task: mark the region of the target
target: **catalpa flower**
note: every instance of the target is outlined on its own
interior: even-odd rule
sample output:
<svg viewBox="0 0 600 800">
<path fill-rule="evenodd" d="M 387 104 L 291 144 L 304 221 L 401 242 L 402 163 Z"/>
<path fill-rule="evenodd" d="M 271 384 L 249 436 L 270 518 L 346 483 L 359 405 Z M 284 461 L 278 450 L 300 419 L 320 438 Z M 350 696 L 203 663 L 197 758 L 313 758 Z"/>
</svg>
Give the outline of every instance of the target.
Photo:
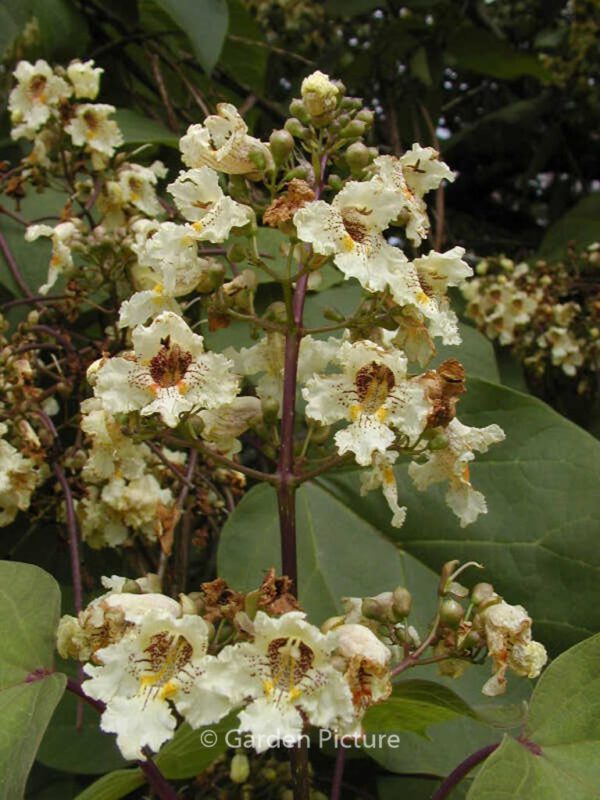
<svg viewBox="0 0 600 800">
<path fill-rule="evenodd" d="M 505 440 L 505 434 L 499 426 L 494 424 L 483 428 L 476 428 L 463 425 L 455 417 L 444 430 L 449 443 L 446 448 L 427 453 L 425 462 L 421 464 L 414 462 L 409 465 L 409 474 L 419 491 L 423 491 L 431 484 L 448 481 L 449 486 L 446 495 L 446 502 L 460 520 L 461 527 L 465 527 L 475 521 L 480 514 L 487 513 L 487 505 L 483 494 L 471 487 L 469 465 L 474 458 L 474 451 L 485 453 L 490 445 Z"/>
<path fill-rule="evenodd" d="M 217 107 L 217 114 L 208 116 L 202 124 L 191 125 L 179 143 L 183 162 L 189 167 L 194 168 L 208 166 L 218 171 L 230 174 L 250 174 L 264 171 L 264 167 L 273 162 L 268 145 L 249 135 L 247 126 L 235 107 L 228 103 L 219 103 Z M 261 168 L 261 160 L 264 164 Z"/>
<path fill-rule="evenodd" d="M 502 694 L 506 691 L 506 673 L 508 669 L 523 677 L 534 678 L 538 676 L 547 661 L 547 654 L 543 645 L 533 640 L 531 634 L 532 620 L 521 605 L 513 606 L 498 597 L 498 602 L 492 603 L 479 612 L 475 618 L 476 628 L 482 631 L 493 665 L 493 674 L 482 689 L 483 694 L 494 696 Z"/>
<path fill-rule="evenodd" d="M 405 521 L 407 509 L 399 506 L 397 484 L 394 472 L 393 466 L 398 456 L 397 452 L 389 451 L 384 453 L 374 452 L 370 469 L 361 472 L 361 484 L 360 491 L 362 496 L 373 490 L 381 488 L 384 497 L 393 515 L 391 525 L 398 528 L 402 527 Z"/>
<path fill-rule="evenodd" d="M 257 395 L 266 406 L 270 406 L 280 411 L 283 387 L 285 338 L 280 332 L 268 332 L 257 344 L 247 348 L 243 348 L 238 352 L 231 347 L 225 352 L 235 363 L 235 370 L 239 375 L 248 376 L 260 375 L 255 383 Z M 316 373 L 324 371 L 329 362 L 333 359 L 339 350 L 340 340 L 332 337 L 327 340 L 318 340 L 309 335 L 302 339 L 299 353 L 297 375 L 298 384 L 303 384 Z"/>
<path fill-rule="evenodd" d="M 223 242 L 230 235 L 231 229 L 243 227 L 254 219 L 254 213 L 250 207 L 240 204 L 224 194 L 219 184 L 218 174 L 212 168 L 204 167 L 182 171 L 176 181 L 170 184 L 167 188 L 181 214 L 189 221 L 197 239 L 217 243 Z"/>
<path fill-rule="evenodd" d="M 15 127 L 11 130 L 11 137 L 15 140 L 22 137 L 32 139 L 40 127 L 46 123 L 60 103 L 71 95 L 72 89 L 64 79 L 54 74 L 47 62 L 40 59 L 35 64 L 25 61 L 19 61 L 13 74 L 18 83 L 10 93 L 8 103 L 12 123 Z"/>
<path fill-rule="evenodd" d="M 98 398 L 89 398 L 80 403 L 82 416 L 80 426 L 92 444 L 87 460 L 82 469 L 82 476 L 86 481 L 98 482 L 118 476 L 129 480 L 140 477 L 146 469 L 151 452 L 147 445 L 135 442 L 122 432 L 122 427 L 118 420 L 106 410 Z"/>
<path fill-rule="evenodd" d="M 462 258 L 465 248 L 455 247 L 445 253 L 429 252 L 426 256 L 420 257 L 411 262 L 395 265 L 389 277 L 389 288 L 396 303 L 401 307 L 412 306 L 428 323 L 428 329 L 431 336 L 440 337 L 445 344 L 453 345 L 461 342 L 456 315 L 450 308 L 446 293 L 449 286 L 457 286 L 472 274 L 472 269 Z"/>
<path fill-rule="evenodd" d="M 117 110 L 114 106 L 105 104 L 83 104 L 76 107 L 75 115 L 65 127 L 65 131 L 70 135 L 74 145 L 78 147 L 85 147 L 91 153 L 94 167 L 99 168 L 105 164 L 105 158 L 111 158 L 116 148 L 120 147 L 123 143 L 123 137 L 117 122 L 108 118 Z"/>
<path fill-rule="evenodd" d="M 155 187 L 159 178 L 164 178 L 167 172 L 166 167 L 159 161 L 154 161 L 149 168 L 138 164 L 127 163 L 118 172 L 118 182 L 123 203 L 128 203 L 151 217 L 160 213 L 161 207 L 156 194 Z"/>
<path fill-rule="evenodd" d="M 383 235 L 390 222 L 398 214 L 402 201 L 395 189 L 385 187 L 376 179 L 363 182 L 351 181 L 336 195 L 331 205 L 321 200 L 309 202 L 294 215 L 294 220 L 300 240 L 312 244 L 315 253 L 333 257 L 334 262 L 347 278 L 355 277 L 365 289 L 373 292 L 385 290 L 390 269 L 406 262 L 406 258 L 400 250 L 388 244 Z"/>
<path fill-rule="evenodd" d="M 195 727 L 213 722 L 220 718 L 228 706 L 228 700 L 213 692 L 207 692 L 199 688 L 198 681 L 210 659 L 206 654 L 208 642 L 208 626 L 201 617 L 190 615 L 177 618 L 165 611 L 149 610 L 140 623 L 117 642 L 97 651 L 96 658 L 101 662 L 100 666 L 86 665 L 83 670 L 91 678 L 83 683 L 83 690 L 88 696 L 107 704 L 101 719 L 101 728 L 106 732 L 117 734 L 117 745 L 126 759 L 143 759 L 145 747 L 155 752 L 173 735 L 177 723 L 172 705 Z"/>
<path fill-rule="evenodd" d="M 100 398 L 105 408 L 112 413 L 125 413 L 138 410 L 144 417 L 158 413 L 167 426 L 176 427 L 180 420 L 180 415 L 196 413 L 203 408 L 214 408 L 232 401 L 238 391 L 238 382 L 231 370 L 232 362 L 220 354 L 204 352 L 203 337 L 193 333 L 183 320 L 171 311 L 161 313 L 149 326 L 137 326 L 132 333 L 134 351 L 101 362 L 91 368 L 95 395 Z"/>
<path fill-rule="evenodd" d="M 454 175 L 444 162 L 439 159 L 439 153 L 431 147 L 423 147 L 414 143 L 412 148 L 399 158 L 392 156 L 380 156 L 374 160 L 376 178 L 388 189 L 393 189 L 401 200 L 401 206 L 395 219 L 401 224 L 406 225 L 406 236 L 413 244 L 418 245 L 428 234 L 430 225 L 427 213 L 427 208 L 423 196 L 440 185 L 443 180 L 454 181 Z"/>
<path fill-rule="evenodd" d="M 201 677 L 197 684 L 208 692 L 215 691 L 229 698 L 230 708 L 247 704 L 239 715 L 239 731 L 250 733 L 256 752 L 262 752 L 272 746 L 274 740 L 283 740 L 288 744 L 299 741 L 306 722 L 321 728 L 332 728 L 351 723 L 355 713 L 350 690 L 344 676 L 334 667 L 331 656 L 337 642 L 334 633 L 324 634 L 306 621 L 304 613 L 293 611 L 274 619 L 259 610 L 254 621 L 254 641 L 235 644 L 222 650 L 217 660 L 220 667 Z"/>
<path fill-rule="evenodd" d="M 259 398 L 250 396 L 235 397 L 232 403 L 210 410 L 202 410 L 198 415 L 202 423 L 201 436 L 209 445 L 227 456 L 231 456 L 241 451 L 242 447 L 238 437 L 250 428 L 262 421 L 262 405 Z"/>
<path fill-rule="evenodd" d="M 26 511 L 29 507 L 32 494 L 36 487 L 41 481 L 43 474 L 35 463 L 29 458 L 22 455 L 19 451 L 3 438 L 0 438 L 0 526 L 5 526 L 11 523 L 20 511 Z M 0 437 L 4 436 L 8 429 L 4 423 L 0 423 Z"/>
<path fill-rule="evenodd" d="M 61 274 L 66 273 L 73 269 L 72 247 L 79 238 L 81 224 L 79 220 L 61 222 L 54 228 L 45 224 L 30 225 L 27 229 L 25 235 L 25 240 L 29 242 L 35 241 L 41 236 L 50 238 L 52 242 L 52 253 L 49 265 L 48 277 L 46 283 L 41 286 L 39 290 L 41 294 L 46 294 L 54 285 Z"/>
<path fill-rule="evenodd" d="M 353 452 L 358 465 L 370 466 L 375 452 L 384 453 L 395 441 L 398 433 L 416 440 L 423 430 L 430 410 L 422 387 L 406 378 L 407 359 L 399 351 L 388 350 L 368 340 L 353 342 L 342 342 L 334 361 L 344 370 L 341 374 L 317 375 L 308 381 L 302 395 L 307 402 L 306 413 L 308 417 L 328 425 L 346 419 L 350 424 L 336 433 L 335 440 L 339 453 Z"/>
<path fill-rule="evenodd" d="M 83 63 L 79 60 L 74 60 L 67 66 L 67 76 L 74 88 L 75 98 L 94 100 L 98 95 L 100 84 L 100 78 L 104 71 L 101 67 L 94 67 L 94 60 L 89 60 Z"/>
</svg>

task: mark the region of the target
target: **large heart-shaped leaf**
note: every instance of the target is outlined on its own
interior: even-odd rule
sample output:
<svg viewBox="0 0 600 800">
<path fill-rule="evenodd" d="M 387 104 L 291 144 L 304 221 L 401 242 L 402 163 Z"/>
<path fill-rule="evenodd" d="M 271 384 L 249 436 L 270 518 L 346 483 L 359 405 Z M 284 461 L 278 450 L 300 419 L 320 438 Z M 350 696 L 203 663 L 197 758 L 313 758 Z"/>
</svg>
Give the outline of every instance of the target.
<svg viewBox="0 0 600 800">
<path fill-rule="evenodd" d="M 462 529 L 444 502 L 445 488 L 433 487 L 425 493 L 417 493 L 402 465 L 396 470 L 401 502 L 408 506 L 408 518 L 401 530 L 390 528 L 388 510 L 375 491 L 365 498 L 359 498 L 357 474 L 344 474 L 318 479 L 331 494 L 423 562 L 436 569 L 448 559 L 477 560 L 487 567 L 483 579 L 491 581 L 510 603 L 522 603 L 533 617 L 535 635 L 556 653 L 594 632 L 600 625 L 600 607 L 596 601 L 600 564 L 597 542 L 600 531 L 600 509 L 596 500 L 600 471 L 600 442 L 535 398 L 473 378 L 459 407 L 460 419 L 477 427 L 497 422 L 505 431 L 507 440 L 476 460 L 471 473 L 474 485 L 485 494 L 490 512 L 468 527 Z"/>
<path fill-rule="evenodd" d="M 506 737 L 501 746 L 485 763 L 468 794 L 469 800 L 495 800 L 506 797 L 515 800 L 597 800 L 600 795 L 600 674 L 598 668 L 600 661 L 600 635 L 596 635 L 570 649 L 549 666 L 542 676 L 533 694 L 529 713 L 523 736 L 525 743 Z"/>
<path fill-rule="evenodd" d="M 582 248 L 600 240 L 600 192 L 595 192 L 579 201 L 563 216 L 548 228 L 540 247 L 540 256 L 560 257 L 565 255 L 570 242 L 575 242 L 577 247 Z"/>
<path fill-rule="evenodd" d="M 210 73 L 219 59 L 227 31 L 228 25 L 228 8 L 226 0 L 155 0 L 156 4 L 165 11 L 181 30 L 185 32 L 191 43 L 196 57 L 203 68 Z"/>
<path fill-rule="evenodd" d="M 0 638 L 2 645 L 0 652 L 0 765 L 0 799 L 11 800 L 22 797 L 27 777 L 45 729 L 65 687 L 65 675 L 47 673 L 51 670 L 54 647 L 54 635 L 60 609 L 60 594 L 58 585 L 51 576 L 33 565 L 0 561 Z"/>
</svg>

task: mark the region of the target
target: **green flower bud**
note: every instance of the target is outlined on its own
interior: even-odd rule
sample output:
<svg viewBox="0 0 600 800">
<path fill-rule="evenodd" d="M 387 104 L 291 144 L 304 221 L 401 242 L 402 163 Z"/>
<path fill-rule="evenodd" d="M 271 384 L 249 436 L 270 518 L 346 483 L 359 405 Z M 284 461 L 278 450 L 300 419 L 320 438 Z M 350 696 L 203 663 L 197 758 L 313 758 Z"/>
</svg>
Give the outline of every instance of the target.
<svg viewBox="0 0 600 800">
<path fill-rule="evenodd" d="M 284 301 L 275 301 L 268 306 L 263 315 L 264 319 L 269 321 L 285 323 L 287 320 L 287 310 Z"/>
<path fill-rule="evenodd" d="M 331 434 L 331 430 L 330 426 L 326 425 L 317 425 L 313 428 L 313 432 L 311 436 L 311 441 L 315 444 L 319 445 L 324 443 L 329 440 Z"/>
<path fill-rule="evenodd" d="M 284 162 L 292 152 L 294 148 L 294 140 L 292 134 L 285 129 L 273 131 L 269 139 L 269 142 L 272 154 L 276 164 L 280 164 Z"/>
<path fill-rule="evenodd" d="M 335 174 L 330 174 L 328 178 L 328 186 L 333 190 L 337 192 L 343 188 L 343 181 L 341 177 Z"/>
<path fill-rule="evenodd" d="M 254 590 L 246 595 L 244 603 L 244 609 L 249 618 L 252 620 L 254 619 L 258 610 L 258 602 L 260 598 L 260 594 L 259 590 Z"/>
<path fill-rule="evenodd" d="M 438 594 L 443 595 L 447 592 L 447 585 L 451 575 L 453 574 L 460 563 L 459 559 L 455 559 L 445 563 L 442 568 L 440 576 L 440 581 L 438 589 Z"/>
<path fill-rule="evenodd" d="M 357 138 L 362 136 L 366 133 L 367 127 L 365 123 L 359 120 L 353 120 L 339 132 L 342 138 Z"/>
<path fill-rule="evenodd" d="M 302 123 L 299 119 L 293 117 L 286 120 L 284 127 L 285 130 L 291 134 L 294 138 L 304 139 L 307 135 L 309 131 Z"/>
<path fill-rule="evenodd" d="M 285 175 L 284 180 L 287 182 L 295 178 L 303 180 L 307 179 L 310 173 L 310 168 L 307 166 L 300 165 L 291 170 Z"/>
<path fill-rule="evenodd" d="M 428 449 L 432 451 L 442 450 L 448 448 L 449 441 L 446 435 L 442 433 L 439 433 L 431 439 L 428 445 Z"/>
<path fill-rule="evenodd" d="M 327 306 L 322 312 L 325 319 L 335 322 L 342 322 L 345 318 L 343 314 L 333 307 Z"/>
<path fill-rule="evenodd" d="M 412 605 L 412 597 L 409 591 L 404 586 L 398 586 L 393 592 L 393 605 L 392 607 L 395 614 L 400 618 L 404 618 L 409 615 Z"/>
<path fill-rule="evenodd" d="M 256 149 L 249 152 L 248 157 L 257 168 L 259 171 L 264 171 L 267 165 L 267 163 L 264 152 L 260 150 Z"/>
<path fill-rule="evenodd" d="M 471 599 L 474 604 L 478 605 L 492 598 L 495 594 L 494 588 L 492 584 L 484 582 L 480 582 L 474 586 L 471 593 Z"/>
<path fill-rule="evenodd" d="M 369 127 L 371 127 L 374 121 L 374 112 L 367 108 L 363 108 L 357 113 L 355 118 L 365 123 Z"/>
<path fill-rule="evenodd" d="M 440 611 L 440 618 L 441 622 L 453 628 L 457 628 L 464 616 L 464 610 L 461 604 L 452 599 L 448 598 L 442 604 Z"/>
<path fill-rule="evenodd" d="M 197 615 L 198 611 L 197 606 L 193 599 L 190 596 L 180 593 L 178 597 L 182 610 L 183 615 Z"/>
<path fill-rule="evenodd" d="M 231 245 L 227 252 L 227 259 L 235 263 L 239 263 L 245 260 L 247 256 L 247 252 L 245 247 L 239 242 L 235 242 L 235 243 Z"/>
<path fill-rule="evenodd" d="M 239 784 L 245 783 L 250 774 L 250 763 L 248 757 L 244 754 L 240 753 L 236 753 L 231 760 L 230 771 L 230 778 L 232 782 Z"/>
<path fill-rule="evenodd" d="M 355 142 L 347 148 L 345 155 L 345 159 L 352 170 L 359 170 L 367 166 L 371 160 L 369 150 L 362 142 Z"/>
<path fill-rule="evenodd" d="M 353 97 L 344 97 L 339 105 L 343 109 L 354 110 L 359 110 L 362 106 L 362 99 Z"/>
<path fill-rule="evenodd" d="M 308 111 L 302 99 L 296 98 L 291 101 L 289 108 L 290 114 L 303 122 L 308 123 L 310 120 L 310 116 Z"/>
</svg>

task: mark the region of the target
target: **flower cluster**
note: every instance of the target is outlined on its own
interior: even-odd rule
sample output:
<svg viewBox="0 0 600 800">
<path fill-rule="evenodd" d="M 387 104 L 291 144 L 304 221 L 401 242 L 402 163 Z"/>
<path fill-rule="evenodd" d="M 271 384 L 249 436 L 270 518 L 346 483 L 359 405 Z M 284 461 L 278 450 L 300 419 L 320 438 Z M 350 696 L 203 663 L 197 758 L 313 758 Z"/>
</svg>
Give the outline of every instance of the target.
<svg viewBox="0 0 600 800">
<path fill-rule="evenodd" d="M 595 390 L 600 354 L 600 308 L 598 297 L 600 246 L 595 243 L 579 254 L 571 252 L 564 261 L 554 262 L 543 260 L 515 263 L 509 258 L 488 258 L 477 266 L 478 277 L 463 286 L 463 293 L 468 300 L 467 313 L 488 337 L 512 348 L 534 380 L 560 371 L 570 378 L 577 379 L 577 391 L 582 394 Z"/>
<path fill-rule="evenodd" d="M 531 678 L 538 676 L 547 659 L 544 647 L 531 639 L 531 621 L 524 608 L 507 604 L 489 584 L 479 583 L 470 592 L 455 579 L 468 566 L 450 562 L 443 568 L 439 612 L 429 631 L 421 635 L 410 622 L 412 596 L 403 586 L 370 598 L 345 598 L 345 614 L 326 620 L 320 628 L 309 623 L 289 591 L 290 581 L 269 571 L 259 589 L 246 595 L 233 591 L 221 578 L 202 585 L 202 590 L 174 600 L 160 593 L 156 575 L 132 581 L 116 576 L 102 581 L 107 590 L 76 617 L 63 616 L 56 636 L 59 654 L 85 662 L 83 690 L 88 696 L 105 704 L 101 725 L 104 731 L 117 734 L 117 743 L 126 759 L 143 758 L 173 736 L 179 716 L 194 728 L 216 723 L 230 713 L 237 715 L 237 730 L 259 753 L 282 741 L 288 746 L 300 740 L 309 725 L 333 732 L 336 736 L 361 742 L 363 716 L 371 706 L 385 701 L 391 693 L 393 676 L 418 664 L 425 651 L 432 648 L 427 661 L 437 661 L 443 674 L 456 677 L 487 651 L 494 673 L 481 690 L 488 696 L 505 692 L 507 671 Z M 460 600 L 470 603 L 465 612 Z"/>
</svg>

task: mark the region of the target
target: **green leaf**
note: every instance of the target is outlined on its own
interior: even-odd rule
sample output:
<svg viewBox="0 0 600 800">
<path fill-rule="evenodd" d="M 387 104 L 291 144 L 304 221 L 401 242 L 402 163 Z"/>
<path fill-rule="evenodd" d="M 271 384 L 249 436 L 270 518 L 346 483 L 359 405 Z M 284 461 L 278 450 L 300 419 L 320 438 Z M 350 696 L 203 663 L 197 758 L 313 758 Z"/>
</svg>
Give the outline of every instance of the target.
<svg viewBox="0 0 600 800">
<path fill-rule="evenodd" d="M 309 484 L 301 487 L 296 495 L 300 599 L 313 622 L 320 622 L 341 610 L 340 598 L 346 596 L 368 596 L 407 581 L 409 576 L 416 581 L 427 572 L 414 559 L 399 552 L 391 542 L 387 541 L 367 519 L 361 519 L 323 487 Z M 275 491 L 264 484 L 252 488 L 243 498 L 229 517 L 221 533 L 218 556 L 219 574 L 238 590 L 249 591 L 259 586 L 267 569 L 274 567 L 280 571 L 279 528 Z M 363 558 L 364 553 L 370 554 L 368 559 Z"/>
<path fill-rule="evenodd" d="M 467 24 L 460 27 L 452 38 L 448 41 L 447 51 L 455 63 L 460 67 L 480 74 L 487 75 L 502 79 L 513 79 L 525 75 L 543 79 L 547 76 L 547 72 L 541 62 L 535 54 L 515 49 L 505 41 L 498 38 L 488 30 Z"/>
<path fill-rule="evenodd" d="M 122 132 L 125 146 L 149 144 L 163 145 L 174 149 L 178 149 L 179 136 L 157 122 L 129 109 L 117 109 L 114 117 Z"/>
<path fill-rule="evenodd" d="M 327 12 L 335 16 L 350 17 L 368 13 L 381 5 L 380 0 L 326 0 L 326 6 Z"/>
<path fill-rule="evenodd" d="M 1 61 L 22 31 L 27 22 L 30 15 L 31 3 L 23 0 L 5 0 L 0 6 L 0 59 Z"/>
<path fill-rule="evenodd" d="M 46 281 L 51 253 L 51 244 L 49 238 L 43 237 L 34 242 L 26 242 L 24 238 L 26 227 L 12 219 L 2 216 L 2 232 L 26 283 L 35 295 L 40 287 Z M 18 211 L 28 221 L 50 216 L 55 218 L 43 221 L 52 226 L 58 224 L 61 212 L 68 199 L 67 194 L 51 189 L 47 189 L 41 193 L 30 192 L 20 203 L 19 209 L 9 198 L 2 198 L 2 204 L 13 211 Z M 0 284 L 17 297 L 21 297 L 21 292 L 13 278 L 0 254 Z"/>
<path fill-rule="evenodd" d="M 521 800 L 597 800 L 600 794 L 600 675 L 598 668 L 600 661 L 600 635 L 596 635 L 565 652 L 549 666 L 542 675 L 534 692 L 523 738 L 532 744 L 527 746 L 506 736 L 501 746 L 485 763 L 468 794 L 469 800 L 494 800 L 504 797 Z"/>
<path fill-rule="evenodd" d="M 42 737 L 51 716 L 64 690 L 66 680 L 63 674 L 49 674 L 39 680 L 28 682 L 32 673 L 51 670 L 54 647 L 54 636 L 60 609 L 60 594 L 58 585 L 52 577 L 37 567 L 16 562 L 0 562 L 0 639 L 2 643 L 0 654 L 0 717 L 2 724 L 0 731 L 0 800 L 12 800 L 22 797 L 29 772 Z"/>
<path fill-rule="evenodd" d="M 31 6 L 32 16 L 36 18 L 41 40 L 39 55 L 45 59 L 57 61 L 66 61 L 85 52 L 90 39 L 88 26 L 85 18 L 69 0 L 31 0 Z"/>
<path fill-rule="evenodd" d="M 364 726 L 367 733 L 377 734 L 384 733 L 395 733 L 401 731 L 412 731 L 426 737 L 430 725 L 446 722 L 459 716 L 476 717 L 475 713 L 464 700 L 442 684 L 415 678 L 414 680 L 404 680 L 394 685 L 392 695 L 384 702 L 369 709 L 364 719 Z"/>
<path fill-rule="evenodd" d="M 259 94 L 263 93 L 269 55 L 269 48 L 266 44 L 263 32 L 253 16 L 240 0 L 228 0 L 229 14 L 229 27 L 228 32 L 219 61 L 222 69 L 239 83 Z"/>
<path fill-rule="evenodd" d="M 85 789 L 76 796 L 75 800 L 119 800 L 132 792 L 139 787 L 144 785 L 145 779 L 142 773 L 139 769 L 130 769 L 128 770 L 120 770 L 108 773 Z"/>
<path fill-rule="evenodd" d="M 412 777 L 393 775 L 383 775 L 377 779 L 378 800 L 430 800 L 434 792 L 439 786 L 439 780 L 427 777 Z M 463 780 L 449 796 L 447 800 L 464 800 L 470 784 L 469 780 Z"/>
<path fill-rule="evenodd" d="M 154 0 L 187 35 L 192 45 L 194 53 L 198 61 L 207 73 L 211 72 L 219 59 L 227 31 L 229 14 L 226 0 Z"/>
<path fill-rule="evenodd" d="M 460 420 L 479 427 L 497 422 L 506 432 L 506 441 L 491 448 L 488 454 L 477 457 L 471 470 L 472 483 L 487 497 L 489 513 L 463 529 L 444 503 L 445 487 L 432 487 L 425 493 L 417 493 L 403 466 L 397 468 L 400 501 L 408 506 L 407 522 L 401 530 L 390 528 L 388 509 L 376 492 L 359 499 L 358 475 L 345 474 L 318 479 L 335 497 L 414 556 L 436 570 L 449 559 L 477 560 L 487 567 L 475 580 L 490 580 L 508 602 L 524 604 L 534 620 L 534 636 L 557 653 L 600 628 L 600 605 L 596 602 L 600 561 L 597 545 L 600 513 L 596 497 L 600 474 L 600 442 L 533 397 L 471 377 L 467 382 L 467 393 L 457 408 Z"/>
<path fill-rule="evenodd" d="M 556 222 L 549 227 L 542 241 L 539 252 L 540 256 L 557 258 L 565 255 L 569 242 L 574 242 L 577 248 L 581 249 L 595 242 L 600 241 L 600 192 L 595 192 L 581 200 Z"/>
</svg>

